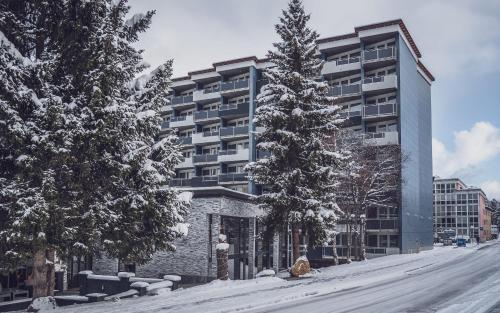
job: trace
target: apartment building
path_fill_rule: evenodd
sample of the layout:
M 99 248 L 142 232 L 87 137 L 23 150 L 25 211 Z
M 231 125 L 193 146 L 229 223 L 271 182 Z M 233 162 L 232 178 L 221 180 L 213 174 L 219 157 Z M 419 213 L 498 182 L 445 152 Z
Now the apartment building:
M 479 188 L 473 187 L 469 187 L 457 178 L 441 179 L 443 178 L 434 178 L 434 214 L 433 218 L 434 222 L 434 238 L 440 238 L 443 232 L 448 229 L 455 230 L 456 234 L 460 236 L 468 236 L 472 238 L 479 237 L 481 241 L 491 240 L 491 234 L 492 209 L 484 192 Z
M 355 28 L 353 33 L 318 40 L 318 55 L 325 63 L 319 79 L 326 81 L 330 86 L 329 94 L 335 97 L 348 121 L 347 126 L 364 137 L 367 145 L 399 145 L 409 158 L 402 171 L 405 182 L 401 187 L 401 199 L 397 205 L 398 209 L 372 208 L 367 215 L 367 253 L 374 255 L 411 252 L 432 247 L 432 162 L 431 139 L 431 84 L 435 80 L 420 60 L 421 54 L 402 20 L 394 20 Z M 194 189 L 204 187 L 222 186 L 237 191 L 252 194 L 261 193 L 261 188 L 248 179 L 243 167 L 249 162 L 266 156 L 256 149 L 256 134 L 259 130 L 252 121 L 257 104 L 256 99 L 260 89 L 266 82 L 263 73 L 272 63 L 254 56 L 215 63 L 210 68 L 189 72 L 187 76 L 175 78 L 171 86 L 172 97 L 170 103 L 162 108 L 163 119 L 162 130 L 176 130 L 183 145 L 184 161 L 176 167 L 176 178 L 171 181 L 172 186 Z M 289 239 L 283 238 L 279 247 L 289 252 Z M 342 237 L 338 241 L 342 246 Z M 323 256 L 328 258 L 328 251 Z

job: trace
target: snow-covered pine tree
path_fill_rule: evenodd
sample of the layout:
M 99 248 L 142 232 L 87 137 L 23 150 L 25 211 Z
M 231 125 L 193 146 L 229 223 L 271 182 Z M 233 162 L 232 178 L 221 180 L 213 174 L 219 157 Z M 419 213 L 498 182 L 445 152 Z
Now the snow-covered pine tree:
M 110 254 L 127 260 L 143 262 L 157 249 L 173 248 L 169 242 L 185 232 L 185 225 L 181 224 L 185 204 L 179 200 L 175 191 L 159 187 L 167 181 L 179 156 L 174 136 L 156 142 L 159 127 L 158 106 L 165 98 L 165 87 L 171 75 L 170 62 L 158 70 L 149 83 L 150 94 L 158 93 L 156 97 L 136 97 L 129 84 L 145 67 L 140 52 L 131 46 L 148 27 L 154 11 L 124 19 L 129 9 L 125 0 L 65 1 L 8 1 L 0 15 L 1 30 L 18 43 L 24 53 L 11 48 L 12 43 L 0 50 L 0 71 L 3 81 L 8 81 L 0 97 L 0 127 L 5 131 L 0 134 L 1 193 L 0 198 L 0 236 L 2 265 L 5 257 L 15 263 L 29 258 L 35 260 L 35 297 L 51 294 L 52 283 L 47 280 L 55 250 L 59 256 L 93 254 L 96 247 L 102 247 Z M 12 27 L 6 19 L 22 21 L 22 31 Z
M 257 99 L 259 104 L 255 114 L 256 125 L 266 128 L 258 137 L 257 149 L 270 152 L 270 157 L 249 164 L 248 169 L 254 182 L 265 186 L 266 192 L 258 197 L 260 205 L 267 213 L 265 221 L 270 230 L 283 231 L 290 225 L 293 231 L 294 261 L 299 255 L 299 230 L 313 244 L 321 244 L 329 240 L 339 209 L 335 201 L 337 182 L 338 160 L 342 158 L 342 154 L 329 152 L 325 145 L 327 139 L 334 135 L 342 121 L 338 113 L 338 107 L 332 103 L 333 98 L 327 96 L 328 84 L 314 80 L 320 75 L 322 63 L 315 55 L 317 50 L 316 41 L 318 34 L 307 26 L 310 16 L 305 13 L 301 0 L 291 0 L 275 28 L 282 41 L 274 44 L 276 51 L 269 51 L 268 57 L 275 66 L 266 71 L 265 75 L 269 83 L 263 87 Z
M 0 261 L 8 267 L 28 258 L 34 259 L 34 295 L 38 296 L 54 289 L 52 284 L 46 282 L 47 270 L 50 277 L 54 268 L 50 261 L 54 259 L 54 246 L 60 245 L 67 230 L 64 224 L 59 221 L 64 209 L 58 205 L 58 197 L 56 185 L 56 173 L 51 167 L 57 154 L 65 152 L 56 146 L 54 139 L 61 137 L 59 131 L 61 120 L 61 104 L 54 95 L 50 81 L 56 57 L 45 50 L 53 42 L 50 36 L 56 28 L 54 24 L 60 11 L 60 2 L 56 1 L 50 5 L 45 2 L 37 4 L 33 1 L 8 1 L 2 3 L 0 17 L 1 30 L 0 69 L 3 84 L 0 99 L 1 150 L 0 154 L 1 180 L 0 210 L 2 215 L 2 223 L 0 227 L 0 240 L 2 244 Z M 20 51 L 13 42 L 21 47 Z

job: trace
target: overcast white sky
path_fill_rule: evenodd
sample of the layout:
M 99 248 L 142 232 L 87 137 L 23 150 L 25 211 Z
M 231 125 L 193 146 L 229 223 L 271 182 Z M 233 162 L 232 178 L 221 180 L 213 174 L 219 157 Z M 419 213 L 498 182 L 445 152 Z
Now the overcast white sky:
M 423 55 L 422 61 L 431 71 L 437 79 L 433 86 L 433 133 L 435 150 L 443 153 L 434 153 L 435 165 L 434 173 L 443 176 L 461 175 L 466 183 L 489 186 L 490 194 L 500 197 L 500 0 L 351 0 L 347 1 L 327 0 L 304 0 L 305 9 L 311 14 L 310 25 L 325 37 L 353 32 L 354 27 L 397 18 L 403 19 Z M 287 0 L 129 0 L 133 13 L 156 9 L 157 13 L 149 31 L 142 35 L 138 47 L 145 49 L 144 57 L 153 67 L 170 58 L 174 58 L 174 76 L 184 76 L 190 71 L 211 67 L 214 62 L 247 56 L 263 57 L 276 39 L 274 28 L 282 9 L 286 7 Z M 486 157 L 477 157 L 485 148 L 489 151 Z M 460 155 L 461 159 L 453 162 L 453 166 L 447 165 L 450 159 L 455 160 Z M 460 140 L 466 133 L 468 140 Z

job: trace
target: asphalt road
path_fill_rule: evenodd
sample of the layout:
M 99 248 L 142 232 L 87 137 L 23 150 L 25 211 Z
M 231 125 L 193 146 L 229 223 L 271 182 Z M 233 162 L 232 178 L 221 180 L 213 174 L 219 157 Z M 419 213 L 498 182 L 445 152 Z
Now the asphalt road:
M 500 243 L 483 247 L 474 253 L 462 256 L 452 261 L 435 265 L 431 264 L 407 271 L 403 277 L 393 278 L 379 282 L 332 293 L 295 301 L 281 303 L 263 308 L 249 311 L 254 312 L 310 313 L 373 312 L 378 313 L 403 312 L 413 313 L 420 312 L 469 312 L 473 313 L 482 312 L 500 312 Z

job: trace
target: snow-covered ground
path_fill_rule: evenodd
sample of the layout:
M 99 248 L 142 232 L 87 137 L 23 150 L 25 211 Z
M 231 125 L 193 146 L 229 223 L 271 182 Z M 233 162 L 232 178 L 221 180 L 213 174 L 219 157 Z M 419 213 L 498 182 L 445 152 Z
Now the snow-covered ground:
M 149 296 L 112 302 L 78 305 L 60 308 L 56 312 L 98 313 L 102 312 L 117 313 L 140 312 L 285 312 L 451 312 L 489 312 L 491 308 L 500 305 L 500 245 L 497 241 L 488 244 L 464 248 L 442 247 L 412 255 L 395 255 L 323 269 L 311 278 L 292 281 L 287 281 L 274 277 L 265 277 L 244 281 L 215 281 L 211 283 L 187 289 L 163 293 L 157 296 Z

